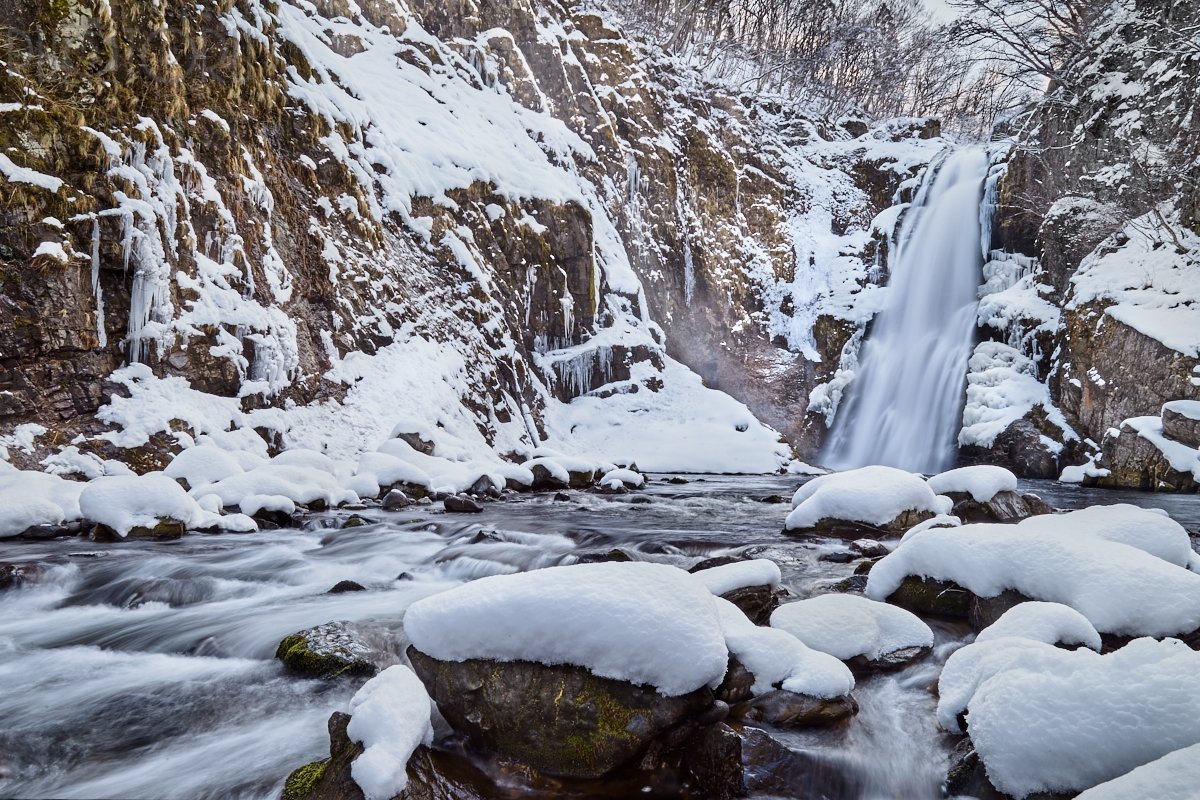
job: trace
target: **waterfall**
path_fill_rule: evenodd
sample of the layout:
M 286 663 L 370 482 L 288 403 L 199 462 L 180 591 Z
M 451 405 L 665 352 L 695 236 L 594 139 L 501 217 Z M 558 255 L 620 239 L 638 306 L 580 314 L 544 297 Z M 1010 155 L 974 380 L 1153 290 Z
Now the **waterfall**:
M 980 205 L 982 188 L 989 162 L 983 150 L 971 148 L 954 151 L 939 164 L 932 164 L 914 203 L 903 218 L 891 264 L 886 298 L 863 347 L 860 373 L 850 386 L 846 407 L 836 417 L 822 457 L 825 464 L 841 470 L 875 463 L 921 472 L 941 471 L 953 463 L 964 394 L 965 366 L 972 350 L 982 262 Z

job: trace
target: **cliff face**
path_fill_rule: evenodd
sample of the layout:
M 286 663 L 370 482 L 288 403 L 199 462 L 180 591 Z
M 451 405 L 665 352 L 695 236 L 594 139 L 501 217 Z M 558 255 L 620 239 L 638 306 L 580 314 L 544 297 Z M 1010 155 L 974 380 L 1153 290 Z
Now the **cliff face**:
M 1089 42 L 1088 56 L 1078 61 L 1025 122 L 997 191 L 998 213 L 991 246 L 1001 250 L 995 263 L 1021 264 L 996 288 L 1005 292 L 986 302 L 994 338 L 1012 345 L 1037 366 L 1032 371 L 1048 387 L 1047 405 L 1059 408 L 1073 432 L 1043 424 L 1031 425 L 1038 413 L 1026 414 L 1024 436 L 1015 428 L 1007 433 L 1036 449 L 1036 439 L 1049 435 L 1057 467 L 1095 457 L 1095 467 L 1112 471 L 1110 476 L 1092 475 L 1102 483 L 1143 488 L 1195 488 L 1197 441 L 1175 441 L 1161 436 L 1161 408 L 1167 401 L 1200 399 L 1200 213 L 1197 190 L 1200 185 L 1200 70 L 1195 43 L 1179 32 L 1194 18 L 1194 6 L 1157 0 L 1123 0 L 1110 5 Z M 1023 262 L 1012 253 L 1035 257 Z
M 941 144 L 918 138 L 924 121 L 886 126 L 858 137 L 769 101 L 751 101 L 704 84 L 682 66 L 641 49 L 604 18 L 549 1 L 455 2 L 218 0 L 206 5 L 98 0 L 19 0 L 2 13 L 4 71 L 0 75 L 0 282 L 0 438 L 14 462 L 34 464 L 65 446 L 105 459 L 116 445 L 147 447 L 146 469 L 177 430 L 188 436 L 251 427 L 273 441 L 349 453 L 387 435 L 398 417 L 419 419 L 499 452 L 528 451 L 539 443 L 615 450 L 639 439 L 638 418 L 681 437 L 690 430 L 746 433 L 738 468 L 773 469 L 788 453 L 743 407 L 701 386 L 689 368 L 810 452 L 823 427 L 805 412 L 810 391 L 833 375 L 843 346 L 869 318 L 875 248 L 870 222 Z

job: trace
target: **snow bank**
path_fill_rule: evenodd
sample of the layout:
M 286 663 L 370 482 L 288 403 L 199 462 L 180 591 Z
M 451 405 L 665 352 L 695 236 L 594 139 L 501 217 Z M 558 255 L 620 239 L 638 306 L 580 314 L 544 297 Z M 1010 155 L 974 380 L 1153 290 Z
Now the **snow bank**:
M 897 650 L 916 647 L 932 647 L 933 631 L 915 615 L 901 608 L 855 595 L 827 594 L 781 606 L 772 613 L 770 626 L 789 632 L 807 646 L 845 661 L 860 656 L 872 661 Z
M 1016 492 L 1017 488 L 1017 478 L 1012 472 L 1002 467 L 991 465 L 980 465 L 952 469 L 929 478 L 928 485 L 936 494 L 969 493 L 976 502 L 985 503 L 989 501 L 998 493 L 1004 491 Z
M 1102 633 L 1163 636 L 1192 632 L 1200 627 L 1200 576 L 1185 569 L 1193 558 L 1186 532 L 1168 517 L 1153 510 L 1119 505 L 1091 508 L 1060 515 L 1034 516 L 1015 525 L 979 524 L 924 530 L 902 541 L 893 552 L 877 563 L 869 573 L 866 596 L 879 600 L 887 599 L 909 575 L 955 582 L 980 597 L 993 597 L 1010 588 L 1032 599 L 1063 603 L 1080 612 Z
M 224 516 L 205 510 L 174 480 L 160 473 L 151 473 L 139 476 L 100 477 L 86 484 L 79 496 L 79 508 L 83 517 L 111 528 L 122 537 L 135 527 L 153 528 L 161 519 L 172 519 L 183 523 L 190 528 L 206 529 L 211 528 L 238 531 L 257 530 L 257 525 L 248 517 L 238 514 Z
M 1039 791 L 1077 792 L 1117 777 L 1179 749 L 1200 743 L 1200 695 L 1194 685 L 1200 670 L 1200 654 L 1176 640 L 1139 639 L 1106 656 L 1075 650 L 1056 670 L 1032 670 L 1023 666 L 1004 670 L 981 685 L 970 702 L 967 718 L 972 740 L 992 782 L 1001 791 L 1020 797 Z
M 13 468 L 5 462 L 0 461 L 0 538 L 13 537 L 36 525 L 54 525 L 77 519 L 81 517 L 79 498 L 85 484 L 66 480 L 58 476 L 35 471 L 24 471 Z
M 936 514 L 948 513 L 952 505 L 949 499 L 937 495 L 922 478 L 906 471 L 884 466 L 867 466 L 859 469 L 819 476 L 800 486 L 792 498 L 793 509 L 785 521 L 785 529 L 799 529 L 812 527 L 824 519 L 856 521 L 874 525 L 885 525 L 905 511 L 927 511 Z
M 1101 637 L 1089 620 L 1077 611 L 1063 604 L 1038 601 L 1031 601 L 1018 604 L 1004 613 L 997 621 L 980 632 L 976 638 L 977 643 L 1010 636 L 1034 640 L 1049 644 L 1082 645 L 1098 652 L 1102 647 Z
M 719 596 L 738 589 L 751 586 L 768 586 L 775 588 L 779 586 L 781 579 L 780 569 L 776 563 L 768 559 L 754 559 L 748 561 L 736 562 L 698 571 L 692 574 L 714 594 Z
M 757 695 L 778 687 L 788 691 L 824 699 L 830 699 L 848 694 L 855 686 L 854 678 L 848 667 L 836 658 L 808 647 L 794 636 L 781 629 L 759 626 L 750 621 L 742 611 L 730 602 L 717 597 L 716 601 L 727 647 L 756 679 L 751 690 Z
M 297 504 L 308 504 L 319 500 L 330 506 L 359 501 L 355 493 L 342 487 L 338 480 L 329 472 L 302 466 L 270 463 L 232 475 L 215 482 L 193 486 L 190 493 L 196 497 L 209 494 L 218 496 L 225 507 L 238 506 L 244 499 L 256 496 L 269 496 L 286 498 Z
M 567 565 L 517 574 L 486 577 L 421 600 L 409 607 L 404 622 L 406 634 L 420 651 L 440 660 L 458 661 L 475 658 L 508 661 L 520 660 L 581 666 L 600 676 L 654 686 L 666 696 L 678 696 L 723 679 L 728 655 L 715 600 L 702 583 L 682 570 L 662 564 L 632 562 Z
M 352 763 L 351 774 L 367 800 L 388 800 L 399 794 L 407 784 L 406 764 L 418 746 L 432 744 L 433 728 L 431 723 L 432 703 L 422 682 L 406 665 L 394 665 L 384 670 L 363 685 L 351 699 L 349 705 L 351 717 L 346 730 L 349 738 L 364 745 L 364 750 Z
M 212 445 L 199 445 L 184 450 L 174 457 L 162 472 L 169 477 L 186 480 L 190 487 L 217 482 L 227 477 L 243 472 L 243 467 L 235 457 L 222 448 Z
M 1150 797 L 1156 800 L 1195 800 L 1200 786 L 1200 743 L 1173 752 L 1156 760 L 1143 765 L 1120 777 L 1095 786 L 1078 795 L 1076 800 L 1145 800 Z

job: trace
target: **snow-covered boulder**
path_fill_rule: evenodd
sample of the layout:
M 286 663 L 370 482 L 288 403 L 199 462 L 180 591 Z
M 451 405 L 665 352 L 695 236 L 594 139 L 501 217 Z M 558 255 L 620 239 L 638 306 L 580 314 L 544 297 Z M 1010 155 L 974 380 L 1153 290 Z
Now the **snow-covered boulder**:
M 899 667 L 929 652 L 934 640 L 932 630 L 916 616 L 901 608 L 849 594 L 827 594 L 781 606 L 771 616 L 771 626 L 789 633 L 811 648 L 838 658 L 858 670 L 867 671 Z
M 101 533 L 121 537 L 177 538 L 188 529 L 244 531 L 258 530 L 253 520 L 242 514 L 221 515 L 203 507 L 174 480 L 160 473 L 142 475 L 100 477 L 84 485 L 78 499 L 80 512 L 84 518 L 101 526 Z
M 998 620 L 985 628 L 976 636 L 976 643 L 1004 637 L 1020 637 L 1050 644 L 1077 645 L 1100 651 L 1102 644 L 1100 635 L 1086 617 L 1068 606 L 1057 603 L 1032 601 L 1018 604 L 1004 613 Z
M 1200 671 L 1200 654 L 1177 640 L 1137 639 L 1109 655 L 1100 656 L 1087 650 L 1061 651 L 1058 664 L 1031 666 L 1022 659 L 981 683 L 968 703 L 967 721 L 971 738 L 992 783 L 1001 791 L 1019 798 L 1037 792 L 1077 792 L 1113 779 L 1185 747 L 1200 743 L 1200 695 L 1194 687 Z
M 597 485 L 604 489 L 611 491 L 616 491 L 628 488 L 642 488 L 645 484 L 645 477 L 639 473 L 629 469 L 617 468 L 606 471 L 597 481 Z
M 779 603 L 779 586 L 782 579 L 778 565 L 768 559 L 749 559 L 701 569 L 688 570 L 715 595 L 734 604 L 755 624 L 765 625 Z
M 242 465 L 230 452 L 211 444 L 193 446 L 182 451 L 164 468 L 163 473 L 169 477 L 186 481 L 189 487 L 213 483 L 244 471 Z
M 1152 797 L 1156 800 L 1195 800 L 1200 786 L 1200 743 L 1174 751 L 1156 760 L 1140 766 L 1122 776 L 1095 786 L 1078 795 L 1077 800 L 1144 800 Z
M 937 515 L 950 513 L 952 503 L 949 498 L 938 496 L 922 478 L 906 471 L 884 466 L 871 466 L 853 470 L 819 476 L 800 486 L 792 498 L 792 509 L 785 522 L 784 531 L 788 533 L 811 532 L 857 538 L 865 534 L 886 534 L 899 535 L 912 526 Z
M 1193 448 L 1200 448 L 1200 400 L 1176 400 L 1165 403 L 1161 409 L 1162 435 L 1166 438 Z
M 1200 575 L 1186 568 L 1196 562 L 1185 530 L 1161 512 L 1124 505 L 1090 508 L 1061 515 L 1032 517 L 1015 525 L 979 524 L 925 530 L 907 539 L 871 569 L 865 595 L 878 600 L 906 600 L 896 594 L 915 581 L 967 591 L 974 598 L 998 598 L 1009 592 L 1014 600 L 1031 599 L 1063 603 L 1082 613 L 1100 633 L 1131 636 L 1188 634 L 1200 628 Z
M 6 462 L 0 461 L 0 539 L 18 536 L 33 527 L 45 525 L 56 525 L 81 518 L 79 498 L 85 484 L 66 480 L 58 476 L 35 471 L 25 471 L 12 468 Z
M 210 494 L 216 495 L 225 507 L 239 506 L 244 499 L 263 496 L 285 498 L 298 505 L 334 506 L 358 501 L 358 494 L 343 487 L 335 476 L 328 471 L 308 466 L 289 464 L 269 463 L 207 484 L 192 486 L 191 495 L 198 497 Z
M 1037 514 L 1051 513 L 1052 509 L 1043 501 L 1034 495 L 1023 495 L 1017 492 L 1017 478 L 1012 472 L 1002 467 L 990 465 L 978 465 L 954 469 L 931 477 L 928 482 L 931 489 L 938 494 L 949 497 L 954 504 L 951 513 L 965 522 L 1015 522 Z

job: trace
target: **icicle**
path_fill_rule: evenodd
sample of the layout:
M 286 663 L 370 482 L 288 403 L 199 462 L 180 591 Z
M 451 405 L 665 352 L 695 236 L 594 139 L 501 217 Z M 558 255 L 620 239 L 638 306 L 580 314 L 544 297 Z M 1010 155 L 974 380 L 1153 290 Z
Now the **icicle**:
M 93 217 L 92 241 L 91 252 L 91 282 L 96 305 L 96 331 L 99 350 L 107 347 L 107 339 L 105 327 L 105 314 L 104 303 L 99 278 L 100 256 L 100 232 L 99 217 Z

